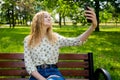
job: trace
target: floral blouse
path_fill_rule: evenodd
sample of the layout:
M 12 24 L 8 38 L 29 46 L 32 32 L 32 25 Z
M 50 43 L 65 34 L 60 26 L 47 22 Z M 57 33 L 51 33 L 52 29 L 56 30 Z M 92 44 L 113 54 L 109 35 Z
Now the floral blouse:
M 31 74 L 32 71 L 36 71 L 36 69 L 37 71 L 36 66 L 44 64 L 56 64 L 58 62 L 59 52 L 59 48 L 65 46 L 71 46 L 82 45 L 83 43 L 84 42 L 80 41 L 80 37 L 82 36 L 79 36 L 75 38 L 67 38 L 60 35 L 56 33 L 58 39 L 56 43 L 54 44 L 49 43 L 48 39 L 46 37 L 44 38 L 43 39 L 41 43 L 37 46 L 33 48 L 29 49 L 28 46 L 28 42 L 29 36 L 25 37 L 24 42 L 24 56 L 26 69 L 29 74 Z

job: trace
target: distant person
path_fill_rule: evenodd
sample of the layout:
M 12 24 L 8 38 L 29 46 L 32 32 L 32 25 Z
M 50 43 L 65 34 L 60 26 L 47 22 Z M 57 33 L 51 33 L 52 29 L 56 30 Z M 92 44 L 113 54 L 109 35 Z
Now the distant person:
M 85 13 L 86 18 L 91 20 L 92 22 L 90 27 L 83 33 L 77 37 L 73 38 L 67 38 L 57 33 L 53 32 L 52 28 L 52 24 L 51 17 L 49 13 L 45 11 L 41 11 L 35 14 L 35 16 L 33 18 L 31 27 L 31 31 L 30 35 L 26 36 L 24 40 L 24 56 L 26 69 L 30 76 L 29 80 L 65 80 L 65 79 L 61 73 L 58 69 L 57 65 L 55 64 L 58 62 L 59 52 L 59 48 L 63 47 L 64 46 L 73 46 L 82 45 L 86 40 L 89 36 L 94 30 L 96 28 L 97 24 L 96 16 L 94 10 L 88 7 L 89 9 L 90 10 L 86 10 Z

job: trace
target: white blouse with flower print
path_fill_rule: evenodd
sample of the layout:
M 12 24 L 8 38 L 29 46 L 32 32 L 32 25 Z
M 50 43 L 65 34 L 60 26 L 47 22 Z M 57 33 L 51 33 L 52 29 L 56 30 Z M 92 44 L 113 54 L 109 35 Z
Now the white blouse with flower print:
M 29 36 L 25 37 L 24 42 L 24 56 L 26 69 L 29 74 L 31 74 L 32 71 L 36 71 L 36 69 L 37 71 L 36 66 L 44 64 L 56 64 L 58 62 L 59 52 L 59 48 L 65 46 L 73 46 L 82 45 L 83 43 L 84 42 L 80 41 L 80 37 L 82 36 L 79 36 L 75 38 L 67 38 L 60 35 L 56 33 L 58 39 L 56 43 L 54 44 L 50 44 L 47 38 L 43 38 L 42 42 L 37 46 L 33 48 L 29 49 L 28 46 L 28 42 Z

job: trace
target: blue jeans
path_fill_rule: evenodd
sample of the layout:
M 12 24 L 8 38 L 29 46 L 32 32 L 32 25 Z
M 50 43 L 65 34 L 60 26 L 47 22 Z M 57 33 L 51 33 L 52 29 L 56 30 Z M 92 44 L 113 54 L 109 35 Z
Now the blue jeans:
M 64 78 L 58 69 L 59 68 L 55 68 L 51 67 L 49 68 L 44 68 L 46 69 L 41 68 L 37 68 L 37 69 L 40 74 L 48 80 L 66 80 Z M 56 75 L 60 77 L 56 77 L 55 79 L 55 77 L 52 79 L 47 77 L 51 76 L 52 75 Z M 29 80 L 38 80 L 32 76 L 31 75 Z M 47 78 L 48 78 L 49 79 L 47 79 Z

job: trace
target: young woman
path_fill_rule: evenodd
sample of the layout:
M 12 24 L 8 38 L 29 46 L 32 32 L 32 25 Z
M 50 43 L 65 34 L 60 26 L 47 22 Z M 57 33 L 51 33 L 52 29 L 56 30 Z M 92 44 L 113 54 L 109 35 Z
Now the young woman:
M 34 15 L 31 27 L 31 34 L 26 37 L 25 36 L 24 43 L 24 56 L 26 69 L 30 75 L 31 75 L 29 80 L 49 80 L 50 77 L 56 77 L 55 80 L 59 79 L 57 80 L 65 80 L 64 78 L 58 69 L 56 65 L 57 61 L 58 63 L 59 52 L 59 48 L 65 46 L 71 46 L 82 45 L 93 31 L 96 28 L 97 24 L 96 16 L 93 9 L 89 8 L 90 9 L 85 11 L 85 16 L 92 21 L 91 26 L 83 33 L 77 37 L 73 38 L 67 38 L 60 35 L 52 31 L 52 26 L 51 17 L 49 13 L 45 11 L 41 11 Z

